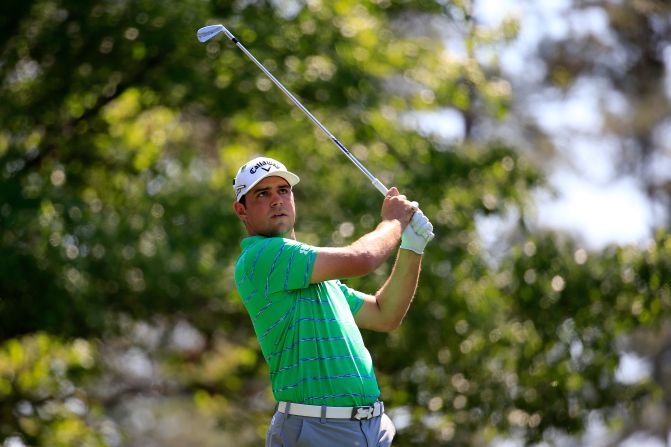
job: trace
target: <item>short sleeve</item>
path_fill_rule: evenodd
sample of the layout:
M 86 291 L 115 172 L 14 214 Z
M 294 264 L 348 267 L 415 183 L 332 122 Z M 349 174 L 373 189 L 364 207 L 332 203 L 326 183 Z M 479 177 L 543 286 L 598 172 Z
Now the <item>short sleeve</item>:
M 339 281 L 336 281 L 338 286 L 341 290 L 346 299 L 350 309 L 353 316 L 359 311 L 363 304 L 365 299 L 366 294 L 353 289 L 343 284 Z
M 316 255 L 315 247 L 289 239 L 279 238 L 266 238 L 256 242 L 254 247 L 246 257 L 245 267 L 247 271 L 247 278 L 253 282 L 258 290 L 264 290 L 268 293 L 306 288 L 309 286 Z

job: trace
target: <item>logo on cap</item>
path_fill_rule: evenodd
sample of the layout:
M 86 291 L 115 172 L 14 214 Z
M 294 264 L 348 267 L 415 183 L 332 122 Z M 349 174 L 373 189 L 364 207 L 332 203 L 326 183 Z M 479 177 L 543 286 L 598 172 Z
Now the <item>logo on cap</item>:
M 255 174 L 258 169 L 263 169 L 264 171 L 269 172 L 272 166 L 279 170 L 281 167 L 276 163 L 272 161 L 266 160 L 262 160 L 251 168 L 249 172 L 253 175 L 254 174 Z M 267 166 L 269 167 L 264 167 Z

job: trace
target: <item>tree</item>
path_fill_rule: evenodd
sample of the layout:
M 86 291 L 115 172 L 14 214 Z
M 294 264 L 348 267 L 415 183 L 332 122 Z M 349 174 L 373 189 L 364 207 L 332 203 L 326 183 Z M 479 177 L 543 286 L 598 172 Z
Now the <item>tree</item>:
M 384 181 L 419 199 L 438 234 L 428 251 L 419 295 L 402 329 L 389 336 L 366 334 L 386 400 L 401 423 L 406 410 L 410 423 L 399 432 L 398 445 L 484 444 L 497 435 L 519 432 L 531 442 L 552 428 L 579 431 L 591 409 L 615 410 L 626 398 L 648 392 L 644 386 L 625 387 L 613 380 L 617 336 L 664 313 L 668 292 L 667 236 L 661 233 L 651 252 L 623 249 L 587 254 L 553 234 L 530 235 L 523 219 L 530 192 L 543 181 L 538 171 L 509 144 L 477 140 L 472 130 L 487 116 L 503 116 L 510 100 L 504 79 L 478 62 L 476 49 L 514 36 L 514 22 L 498 30 L 485 30 L 474 20 L 468 2 L 255 2 L 227 3 L 198 1 L 105 3 L 44 0 L 11 6 L 1 27 L 0 76 L 0 217 L 0 338 L 0 436 L 33 445 L 142 445 L 145 434 L 161 440 L 163 445 L 193 443 L 147 422 L 146 432 L 135 433 L 122 414 L 162 406 L 161 419 L 187 408 L 245 445 L 257 445 L 272 407 L 265 366 L 247 316 L 232 283 L 232 267 L 243 231 L 231 210 L 230 181 L 239 165 L 258 152 L 281 159 L 304 179 L 296 190 L 300 238 L 317 245 L 345 244 L 374 226 L 381 198 L 339 153 L 229 41 L 216 40 L 203 45 L 195 40 L 195 29 L 221 20 L 345 144 Z M 451 106 L 464 115 L 466 142 L 454 145 L 402 125 L 409 114 Z M 511 212 L 521 215 L 509 254 L 494 263 L 479 244 L 475 217 Z M 453 58 L 442 42 L 446 23 L 463 35 L 469 49 L 464 58 Z M 348 281 L 354 287 L 373 291 L 383 277 L 384 269 L 375 276 Z M 203 425 L 198 444 L 215 443 Z M 596 321 L 611 303 L 615 311 Z
M 584 297 L 583 309 L 570 309 L 568 304 L 533 307 L 522 318 L 538 315 L 555 316 L 569 324 L 577 334 L 569 364 L 588 352 L 586 365 L 577 367 L 575 379 L 583 393 L 588 389 L 591 397 L 572 398 L 574 404 L 564 409 L 577 411 L 576 422 L 580 427 L 593 417 L 604 420 L 615 434 L 613 446 L 640 429 L 664 439 L 668 432 L 664 360 L 668 336 L 665 330 L 667 319 L 668 271 L 664 259 L 668 250 L 668 175 L 662 167 L 668 162 L 667 145 L 664 139 L 669 109 L 669 95 L 663 79 L 669 74 L 664 51 L 668 47 L 669 7 L 661 1 L 640 3 L 574 2 L 563 5 L 561 29 L 566 32 L 546 33 L 538 47 L 524 58 L 526 73 L 511 81 L 514 94 L 510 113 L 503 123 L 507 135 L 518 135 L 517 142 L 545 173 L 561 162 L 586 176 L 594 175 L 590 165 L 595 160 L 613 160 L 614 169 L 598 169 L 595 180 L 605 184 L 628 176 L 648 197 L 657 228 L 650 228 L 651 241 L 648 247 L 608 248 L 603 252 L 588 252 L 580 240 L 567 245 L 551 239 L 540 248 L 537 233 L 533 242 L 533 259 L 549 251 L 550 246 L 562 248 L 557 257 L 583 261 L 579 270 L 545 278 L 545 285 L 561 286 L 561 296 Z M 579 122 L 572 127 L 551 129 L 540 120 L 542 99 L 556 103 L 577 103 L 594 113 L 591 129 Z M 613 376 L 623 352 L 637 354 L 650 363 L 653 375 L 639 383 L 626 385 Z M 515 275 L 533 284 L 539 281 L 540 264 L 556 273 L 560 262 L 540 263 L 536 259 Z M 531 292 L 536 286 L 523 284 L 516 293 L 527 308 L 539 294 Z M 595 399 L 594 412 L 576 410 Z M 519 244 L 519 233 L 515 235 L 502 251 Z M 585 379 L 598 371 L 602 376 L 591 385 Z M 474 132 L 479 135 L 492 129 L 490 122 Z M 609 402 L 605 390 L 610 387 L 617 400 Z M 558 335 L 566 330 L 558 324 L 547 324 L 548 330 L 556 326 Z M 558 428 L 571 426 L 552 422 Z M 509 269 L 511 258 L 502 264 Z M 599 157 L 590 156 L 596 152 L 603 152 Z M 549 338 L 544 344 L 553 347 Z M 601 265 L 596 271 L 590 265 Z

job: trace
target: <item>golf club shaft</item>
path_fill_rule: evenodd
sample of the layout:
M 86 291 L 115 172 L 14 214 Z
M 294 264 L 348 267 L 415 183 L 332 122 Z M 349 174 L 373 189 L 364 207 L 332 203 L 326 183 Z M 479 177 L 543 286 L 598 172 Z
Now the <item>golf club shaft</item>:
M 282 92 L 302 111 L 318 126 L 339 149 L 358 167 L 361 172 L 365 174 L 372 183 L 376 189 L 386 196 L 388 189 L 335 137 L 308 109 L 302 105 L 300 101 L 278 80 L 249 52 L 235 36 L 222 26 L 224 32 L 231 41 L 247 55 Z

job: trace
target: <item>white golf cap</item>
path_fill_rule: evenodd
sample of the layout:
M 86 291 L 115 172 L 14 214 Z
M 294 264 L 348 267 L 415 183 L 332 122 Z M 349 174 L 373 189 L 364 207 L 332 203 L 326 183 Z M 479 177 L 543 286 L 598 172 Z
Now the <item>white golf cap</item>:
M 284 164 L 278 161 L 268 157 L 258 157 L 249 161 L 240 167 L 233 182 L 233 186 L 235 193 L 237 202 L 258 183 L 265 178 L 271 176 L 277 176 L 285 179 L 292 187 L 300 181 L 298 176 L 288 171 Z

